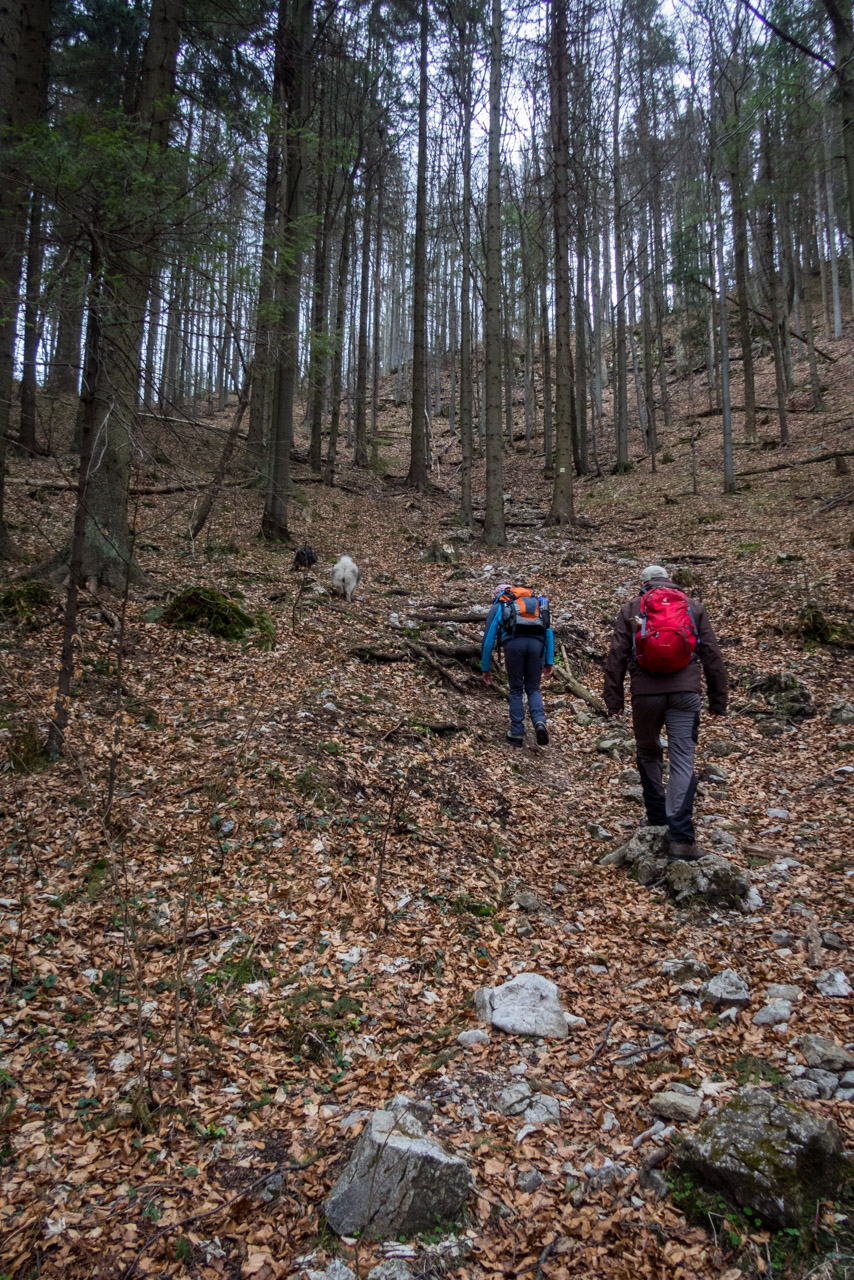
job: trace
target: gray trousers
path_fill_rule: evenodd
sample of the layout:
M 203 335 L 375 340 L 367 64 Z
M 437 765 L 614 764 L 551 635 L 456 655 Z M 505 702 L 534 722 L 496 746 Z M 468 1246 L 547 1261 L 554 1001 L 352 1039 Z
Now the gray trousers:
M 650 825 L 669 827 L 671 840 L 681 843 L 694 843 L 693 806 L 697 783 L 694 767 L 700 712 L 700 694 L 688 691 L 636 696 L 632 698 L 633 729 L 637 750 L 637 760 L 647 817 Z M 663 748 L 659 735 L 666 724 L 670 772 L 666 793 L 662 779 Z

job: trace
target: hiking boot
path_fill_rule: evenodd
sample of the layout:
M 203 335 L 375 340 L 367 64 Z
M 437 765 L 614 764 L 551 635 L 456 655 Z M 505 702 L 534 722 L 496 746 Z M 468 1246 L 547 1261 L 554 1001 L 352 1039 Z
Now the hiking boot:
M 506 735 L 506 742 L 510 745 L 517 748 L 521 748 L 524 743 L 524 737 L 519 735 L 515 735 L 508 731 Z
M 703 855 L 695 843 L 677 842 L 671 841 L 669 849 L 668 858 L 668 862 L 684 861 L 691 862 L 700 860 Z
M 540 722 L 535 725 L 535 730 L 536 740 L 539 745 L 544 746 L 549 744 L 549 734 L 545 722 Z

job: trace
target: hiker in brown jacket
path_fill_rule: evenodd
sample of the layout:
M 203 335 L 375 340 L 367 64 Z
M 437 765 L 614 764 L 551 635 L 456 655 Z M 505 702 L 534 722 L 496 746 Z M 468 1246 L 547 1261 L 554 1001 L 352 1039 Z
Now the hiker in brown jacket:
M 635 643 L 647 593 L 662 587 L 680 593 L 661 565 L 650 565 L 641 573 L 641 595 L 623 605 L 617 617 L 605 666 L 604 699 L 610 714 L 620 717 L 624 708 L 624 680 L 627 667 L 630 675 L 633 732 L 636 740 L 637 758 L 648 824 L 669 827 L 671 860 L 695 860 L 702 855 L 695 843 L 693 804 L 697 786 L 694 764 L 700 714 L 701 666 L 706 678 L 710 713 L 724 717 L 727 707 L 727 679 L 722 654 L 702 602 L 692 598 L 688 602 L 697 643 L 691 659 L 681 669 L 655 672 L 638 665 Z M 662 781 L 663 751 L 659 733 L 666 724 L 670 773 L 666 793 Z

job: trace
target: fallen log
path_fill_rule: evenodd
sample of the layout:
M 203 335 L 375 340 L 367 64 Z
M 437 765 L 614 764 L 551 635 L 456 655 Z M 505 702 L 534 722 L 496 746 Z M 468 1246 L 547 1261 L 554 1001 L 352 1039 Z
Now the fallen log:
M 714 407 L 701 410 L 694 413 L 690 416 L 697 420 L 719 416 L 723 414 L 723 407 Z M 772 412 L 776 411 L 776 406 L 764 404 L 755 404 L 754 410 L 770 411 Z M 730 408 L 732 412 L 745 412 L 745 406 L 741 405 L 731 404 Z M 794 412 L 794 410 L 789 409 L 788 412 Z
M 356 646 L 349 649 L 349 655 L 355 657 L 361 661 L 367 663 L 373 662 L 378 663 L 389 663 L 405 661 L 409 660 L 409 655 L 404 651 L 399 650 L 387 651 L 377 649 L 370 646 Z
M 600 715 L 608 715 L 604 701 L 585 687 L 574 675 L 571 670 L 565 647 L 562 643 L 560 649 L 563 661 L 560 665 L 555 665 L 554 670 L 555 675 L 561 680 L 569 691 L 584 701 Z
M 384 735 L 384 741 L 403 730 L 413 733 L 426 732 L 438 735 L 449 735 L 467 731 L 467 726 L 452 722 L 440 722 L 418 721 L 410 723 L 404 721 L 395 726 Z
M 131 496 L 169 495 L 183 492 L 196 493 L 210 486 L 211 481 L 201 480 L 194 482 L 184 482 L 167 485 L 153 486 L 132 486 L 129 491 Z M 62 491 L 72 489 L 76 491 L 78 486 L 76 482 L 52 480 L 32 480 L 19 477 L 6 478 L 6 485 L 25 487 L 34 492 L 39 490 Z M 222 482 L 221 487 L 236 488 L 249 486 L 254 482 L 245 478 L 240 480 Z
M 459 692 L 464 694 L 468 692 L 467 688 L 445 667 L 439 662 L 423 647 L 412 641 L 406 641 L 407 646 L 433 669 L 440 677 L 448 682 Z
M 481 646 L 474 643 L 466 643 L 451 645 L 423 640 L 424 647 L 430 650 L 435 656 L 453 659 L 468 659 L 479 658 L 481 653 Z
M 477 623 L 484 624 L 486 615 L 482 613 L 431 613 L 417 612 L 410 615 L 416 619 L 433 622 Z
M 825 461 L 854 456 L 854 449 L 846 450 L 828 451 L 810 458 L 799 460 L 794 460 L 773 465 L 771 467 L 747 470 L 736 473 L 736 478 L 773 473 L 783 470 Z

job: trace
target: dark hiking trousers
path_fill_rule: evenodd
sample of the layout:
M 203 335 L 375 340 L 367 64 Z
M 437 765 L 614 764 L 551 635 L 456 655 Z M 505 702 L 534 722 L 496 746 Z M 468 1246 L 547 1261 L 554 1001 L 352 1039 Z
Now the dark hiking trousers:
M 546 718 L 540 689 L 543 667 L 545 639 L 537 636 L 512 636 L 504 642 L 505 665 L 509 683 L 510 734 L 523 737 L 525 716 L 523 693 L 527 695 L 529 711 L 533 724 L 545 723 Z
M 700 695 L 695 692 L 683 691 L 670 693 L 637 695 L 632 698 L 633 728 L 637 750 L 637 762 L 648 821 L 653 826 L 668 826 L 672 842 L 694 844 L 693 804 L 697 786 L 694 764 L 700 713 Z M 665 724 L 667 729 L 668 752 L 670 771 L 666 793 L 662 781 L 663 749 L 659 734 Z

